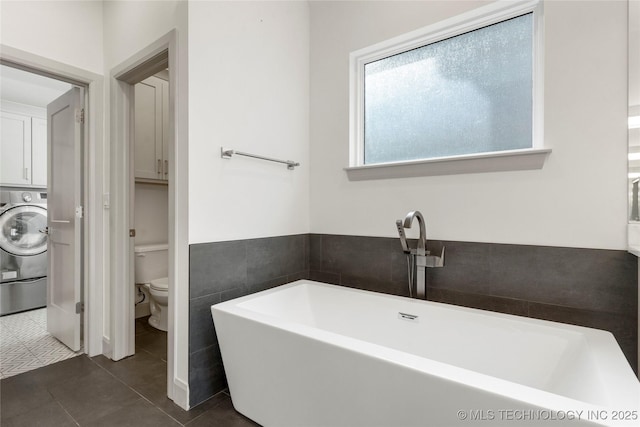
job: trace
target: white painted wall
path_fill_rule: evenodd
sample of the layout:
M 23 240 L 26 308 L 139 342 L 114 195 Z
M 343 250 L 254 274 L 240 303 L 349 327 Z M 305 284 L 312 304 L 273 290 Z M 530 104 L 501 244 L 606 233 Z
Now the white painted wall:
M 188 216 L 189 193 L 187 172 L 188 166 L 189 136 L 188 123 L 188 74 L 187 70 L 188 2 L 183 0 L 168 1 L 142 1 L 104 2 L 105 74 L 109 75 L 112 69 L 120 65 L 171 31 L 176 30 L 176 63 L 171 69 L 176 82 L 175 116 L 173 132 L 175 142 L 175 150 L 173 154 L 173 171 L 168 200 L 170 206 L 174 206 L 176 210 L 170 212 L 169 217 L 174 225 L 173 233 L 170 237 L 173 243 L 170 253 L 170 263 L 169 270 L 174 288 L 172 296 L 174 309 L 173 330 L 169 335 L 169 342 L 173 339 L 175 352 L 173 358 L 169 356 L 169 371 L 173 373 L 173 384 L 169 384 L 174 402 L 185 408 L 188 404 L 187 386 L 188 382 L 189 287 L 188 264 Z M 118 173 L 117 166 L 113 166 L 112 173 Z M 176 190 L 171 192 L 171 186 Z
M 0 4 L 0 42 L 6 45 L 99 74 L 103 74 L 103 31 L 102 1 L 97 0 L 77 1 L 9 1 L 3 0 Z
M 176 0 L 153 0 L 149 1 L 104 1 L 105 38 L 105 63 L 108 69 L 124 61 L 174 28 L 178 28 L 186 32 L 186 1 Z
M 309 72 L 309 10 L 307 2 L 194 2 L 189 4 L 189 193 L 189 243 L 195 243 L 295 234 L 309 232 L 309 145 L 308 128 Z M 301 162 L 301 166 L 290 172 L 284 165 L 240 157 L 225 161 L 219 157 L 221 147 Z
M 165 185 L 142 183 L 136 183 L 135 188 L 134 227 L 136 230 L 135 245 L 152 244 L 166 244 L 168 241 L 168 187 Z
M 395 221 L 414 209 L 421 210 L 427 221 L 428 238 L 451 240 L 615 249 L 626 249 L 626 173 L 627 167 L 626 86 L 626 2 L 592 1 L 545 1 L 546 38 L 545 45 L 545 145 L 553 150 L 543 170 L 350 182 L 342 168 L 348 166 L 348 57 L 350 52 L 479 6 L 480 2 L 419 1 L 415 2 L 311 2 L 311 232 L 323 233 L 396 237 Z

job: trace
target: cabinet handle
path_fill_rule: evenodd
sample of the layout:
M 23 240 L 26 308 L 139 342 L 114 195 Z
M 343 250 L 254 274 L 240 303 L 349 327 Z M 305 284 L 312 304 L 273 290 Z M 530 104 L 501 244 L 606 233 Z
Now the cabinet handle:
M 165 175 L 168 175 L 168 160 L 165 160 L 164 163 L 165 163 L 164 172 Z
M 161 159 L 157 159 L 157 174 L 161 174 L 162 173 L 161 168 L 162 168 Z
M 24 169 L 24 179 L 28 181 L 29 179 L 29 169 L 30 168 L 26 167 Z

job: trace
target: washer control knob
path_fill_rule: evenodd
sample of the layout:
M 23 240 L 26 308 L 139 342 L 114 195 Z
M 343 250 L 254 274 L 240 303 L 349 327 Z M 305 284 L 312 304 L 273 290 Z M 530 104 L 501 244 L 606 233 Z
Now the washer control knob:
M 31 202 L 32 198 L 32 197 L 31 193 L 27 192 L 23 192 L 22 194 L 22 198 L 24 202 Z

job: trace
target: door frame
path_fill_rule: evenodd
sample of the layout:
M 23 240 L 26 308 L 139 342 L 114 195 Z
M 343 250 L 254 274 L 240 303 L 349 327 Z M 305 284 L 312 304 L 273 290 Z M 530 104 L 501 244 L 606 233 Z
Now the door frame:
M 177 35 L 176 30 L 172 30 L 110 71 L 110 107 L 111 159 L 112 165 L 122 165 L 122 170 L 116 174 L 112 167 L 111 184 L 112 219 L 111 236 L 111 270 L 112 278 L 111 301 L 112 359 L 117 360 L 135 353 L 135 288 L 133 284 L 133 241 L 129 236 L 133 207 L 132 195 L 134 184 L 133 145 L 133 120 L 134 84 L 139 82 L 165 68 L 169 68 L 169 126 L 168 149 L 169 171 L 168 177 L 169 223 L 168 237 L 169 253 L 168 272 L 169 290 L 167 352 L 167 396 L 184 409 L 188 409 L 189 393 L 187 380 L 181 379 L 179 374 L 184 370 L 184 358 L 189 349 L 176 346 L 176 342 L 184 343 L 188 336 L 188 307 L 184 307 L 182 294 L 188 287 L 188 248 L 186 227 L 187 221 L 187 208 L 185 202 L 180 202 L 187 192 L 179 190 L 185 187 L 188 171 L 179 164 L 185 160 L 178 153 L 178 120 L 180 113 L 178 106 L 178 78 Z M 178 283 L 184 284 L 178 289 Z M 181 94 L 182 100 L 187 98 Z
M 104 269 L 103 259 L 108 243 L 107 237 L 108 219 L 104 213 L 104 209 L 108 208 L 108 196 L 102 200 L 106 182 L 104 178 L 106 170 L 104 152 L 104 124 L 103 113 L 104 97 L 103 90 L 104 84 L 102 76 L 95 73 L 8 46 L 0 44 L 0 60 L 1 64 L 66 82 L 85 88 L 84 106 L 85 110 L 84 137 L 82 143 L 82 187 L 82 202 L 85 212 L 82 223 L 83 234 L 82 239 L 82 269 L 84 313 L 83 317 L 84 327 L 83 339 L 84 343 L 84 352 L 91 357 L 103 353 L 104 337 L 109 335 L 104 331 L 103 312 L 103 298 L 104 284 L 108 279 L 108 271 Z

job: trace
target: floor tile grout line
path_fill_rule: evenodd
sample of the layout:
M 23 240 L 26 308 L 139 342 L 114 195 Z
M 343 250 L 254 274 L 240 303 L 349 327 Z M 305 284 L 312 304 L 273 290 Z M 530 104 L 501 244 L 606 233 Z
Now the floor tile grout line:
M 163 362 L 168 363 L 166 359 L 156 353 L 149 350 L 143 347 L 138 347 L 139 349 L 140 350 L 149 355 Z
M 69 413 L 62 403 L 57 399 L 55 395 L 51 393 L 48 386 L 44 386 L 44 390 L 50 397 L 52 401 L 56 403 L 73 422 L 76 426 L 80 426 L 79 422 Z M 11 418 L 18 416 L 22 416 L 20 415 L 15 415 Z M 10 377 L 5 377 L 1 379 L 9 378 Z M 26 371 L 25 373 L 29 372 L 30 371 Z
M 191 420 L 187 421 L 184 425 L 186 427 L 193 422 L 205 415 L 207 411 L 211 409 L 216 408 L 222 404 L 222 402 L 219 402 L 219 403 L 206 410 L 201 414 L 197 416 Z M 209 398 L 203 402 L 196 406 L 202 405 L 211 400 L 220 394 L 224 391 L 220 391 Z
M 204 411 L 204 412 L 200 414 L 194 418 L 188 421 L 182 426 L 187 427 L 190 426 L 188 425 L 194 422 L 200 418 L 204 416 L 207 411 Z
M 181 426 L 186 426 L 165 411 L 135 389 L 116 376 L 105 367 L 99 364 L 87 356 L 90 361 L 105 371 L 111 376 L 118 381 L 124 385 L 150 404 L 164 414 L 176 422 Z
M 77 426 L 80 426 L 79 422 L 72 416 L 62 404 L 59 400 L 57 400 L 53 395 L 51 396 L 55 399 L 54 400 L 58 405 L 71 419 Z

